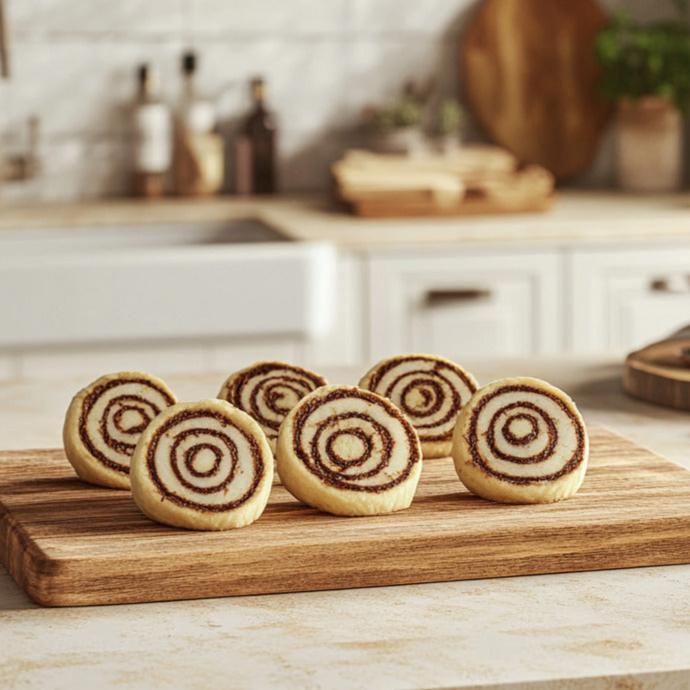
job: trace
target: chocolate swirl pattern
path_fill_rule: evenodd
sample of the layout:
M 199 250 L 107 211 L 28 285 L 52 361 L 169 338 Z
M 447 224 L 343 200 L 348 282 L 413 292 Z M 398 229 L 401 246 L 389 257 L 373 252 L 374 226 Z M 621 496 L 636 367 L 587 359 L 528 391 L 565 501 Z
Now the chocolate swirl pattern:
M 217 397 L 225 400 L 252 416 L 262 428 L 273 450 L 275 450 L 279 427 L 288 412 L 306 395 L 327 383 L 323 377 L 304 368 L 277 361 L 258 362 L 230 376 L 224 383 Z
M 471 491 L 483 497 L 503 502 L 528 503 L 550 502 L 567 498 L 576 492 L 584 479 L 588 457 L 588 439 L 585 425 L 573 401 L 562 391 L 538 379 L 518 378 L 495 381 L 478 391 L 461 412 L 454 435 L 453 456 L 459 477 Z
M 300 500 L 324 511 L 342 515 L 370 515 L 391 512 L 409 507 L 414 495 L 421 471 L 421 451 L 417 437 L 411 424 L 390 401 L 374 393 L 356 387 L 326 386 L 308 395 L 289 413 L 280 429 L 277 451 L 278 472 L 285 487 Z
M 117 488 L 129 488 L 130 458 L 141 434 L 157 415 L 175 402 L 175 396 L 163 381 L 143 372 L 122 372 L 101 377 L 79 392 L 72 401 L 68 409 L 63 430 L 64 447 L 67 457 L 81 478 L 91 483 Z
M 264 435 L 259 426 L 246 414 L 222 400 L 175 404 L 158 417 L 142 435 L 133 456 L 131 477 L 133 498 L 146 515 L 165 524 L 194 529 L 215 530 L 240 527 L 251 523 L 263 512 L 270 492 L 273 472 L 273 457 Z
M 424 457 L 430 458 L 450 455 L 453 431 L 459 411 L 477 389 L 477 383 L 472 375 L 451 360 L 431 355 L 419 354 L 397 356 L 382 360 L 361 379 L 360 386 L 390 399 L 402 410 L 412 423 L 419 436 Z

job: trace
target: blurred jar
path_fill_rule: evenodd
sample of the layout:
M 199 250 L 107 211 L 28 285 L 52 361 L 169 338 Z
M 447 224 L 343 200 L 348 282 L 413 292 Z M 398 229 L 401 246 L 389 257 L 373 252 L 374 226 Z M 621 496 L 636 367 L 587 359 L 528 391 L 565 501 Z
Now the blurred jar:
M 224 142 L 222 137 L 217 131 L 217 115 L 214 103 L 200 95 L 197 88 L 196 77 L 198 61 L 196 53 L 187 50 L 183 55 L 181 63 L 182 79 L 182 89 L 176 115 L 173 175 L 175 194 L 186 196 L 206 196 L 218 193 L 222 186 L 225 174 L 224 157 Z
M 681 113 L 671 101 L 657 96 L 648 96 L 635 100 L 625 99 L 619 102 L 617 110 L 616 157 L 618 184 L 624 191 L 651 193 L 674 192 L 681 188 L 683 180 L 683 126 Z

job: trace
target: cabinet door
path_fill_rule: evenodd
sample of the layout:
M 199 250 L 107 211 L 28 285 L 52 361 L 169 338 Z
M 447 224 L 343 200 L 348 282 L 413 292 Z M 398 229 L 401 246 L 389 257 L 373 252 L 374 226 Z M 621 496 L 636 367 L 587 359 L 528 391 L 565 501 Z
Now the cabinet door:
M 364 282 L 365 269 L 363 256 L 340 250 L 338 254 L 338 259 L 333 280 L 337 288 L 333 301 L 335 305 L 335 312 L 331 326 L 326 333 L 309 339 L 305 344 L 305 365 L 313 368 L 326 367 L 360 367 L 364 357 L 364 344 L 363 333 L 366 326 L 364 322 L 365 315 L 364 302 Z
M 487 253 L 447 252 L 443 254 L 374 256 L 369 260 L 370 332 L 370 356 L 374 359 L 400 352 L 422 351 L 451 357 L 472 356 L 515 356 L 559 351 L 563 340 L 560 301 L 559 267 L 561 261 L 556 253 Z
M 569 262 L 569 294 L 572 316 L 569 337 L 570 349 L 577 352 L 629 351 L 661 338 L 690 323 L 690 247 L 671 248 L 649 248 L 629 250 L 611 249 L 572 252 Z

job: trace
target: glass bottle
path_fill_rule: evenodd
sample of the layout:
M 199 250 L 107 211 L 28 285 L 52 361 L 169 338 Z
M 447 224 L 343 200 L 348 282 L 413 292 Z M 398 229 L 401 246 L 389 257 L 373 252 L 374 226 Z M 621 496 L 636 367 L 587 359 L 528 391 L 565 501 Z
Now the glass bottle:
M 165 193 L 166 177 L 170 167 L 172 158 L 172 120 L 169 108 L 160 98 L 158 82 L 155 72 L 148 64 L 141 64 L 137 70 L 137 81 L 138 87 L 133 116 L 134 142 L 134 191 L 139 196 L 150 197 L 160 197 Z
M 276 151 L 276 139 L 277 131 L 273 115 L 267 108 L 265 98 L 265 81 L 261 78 L 256 78 L 251 81 L 251 92 L 253 104 L 253 109 L 244 122 L 244 134 L 250 148 L 252 193 L 259 194 L 271 194 L 277 192 L 276 165 L 275 157 Z

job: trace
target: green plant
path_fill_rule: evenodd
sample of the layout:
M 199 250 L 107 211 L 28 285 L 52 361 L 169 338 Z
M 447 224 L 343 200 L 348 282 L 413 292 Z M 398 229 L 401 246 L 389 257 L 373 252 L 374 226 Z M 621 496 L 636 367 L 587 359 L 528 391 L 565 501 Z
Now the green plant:
M 422 106 L 413 99 L 406 96 L 400 96 L 374 112 L 372 118 L 372 124 L 377 130 L 384 131 L 389 131 L 407 127 L 420 125 L 422 120 Z
M 373 128 L 381 132 L 388 132 L 406 127 L 421 126 L 424 120 L 425 107 L 432 89 L 432 83 L 420 86 L 409 80 L 404 86 L 399 96 L 394 98 L 384 105 L 379 107 L 367 107 L 364 112 L 364 118 Z
M 464 112 L 458 101 L 454 99 L 446 99 L 440 104 L 437 116 L 437 127 L 438 133 L 442 136 L 458 135 L 464 121 Z
M 607 26 L 600 31 L 596 41 L 596 53 L 603 70 L 601 86 L 604 94 L 612 100 L 619 100 L 625 98 L 637 99 L 644 96 L 653 95 L 664 97 L 675 103 L 679 109 L 686 112 L 690 98 L 690 29 L 687 23 L 688 0 L 673 0 L 679 15 L 677 19 L 643 25 L 635 22 L 625 13 L 616 14 Z

